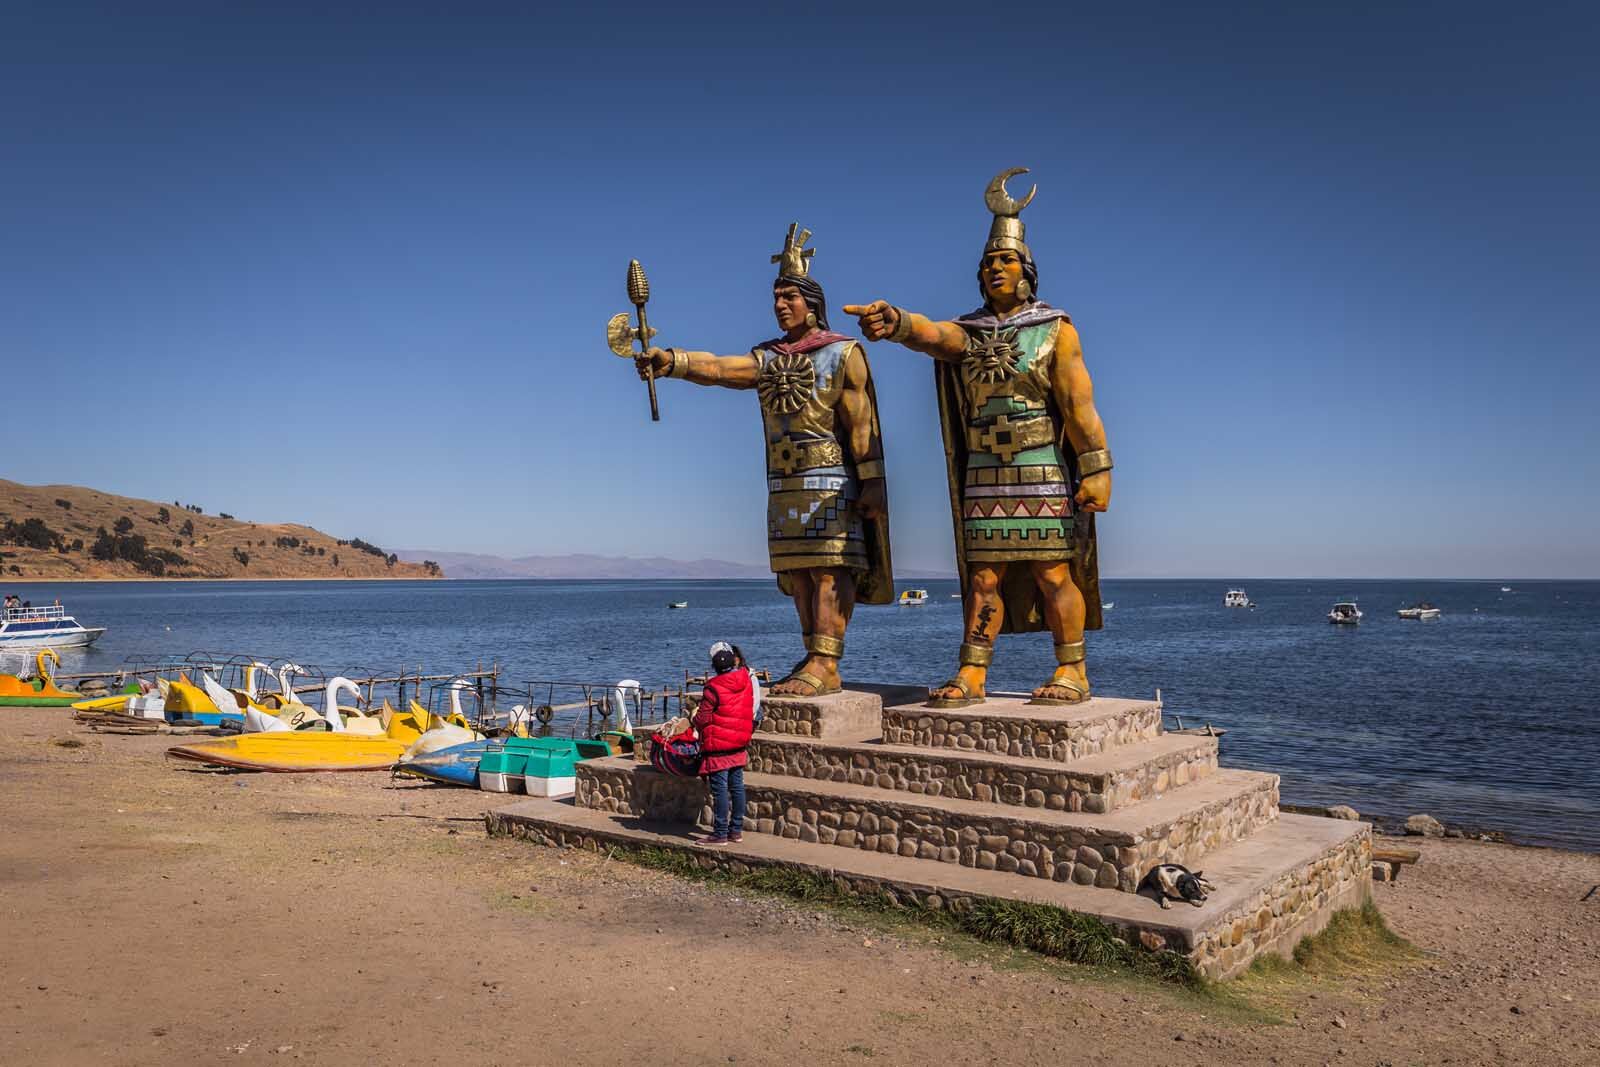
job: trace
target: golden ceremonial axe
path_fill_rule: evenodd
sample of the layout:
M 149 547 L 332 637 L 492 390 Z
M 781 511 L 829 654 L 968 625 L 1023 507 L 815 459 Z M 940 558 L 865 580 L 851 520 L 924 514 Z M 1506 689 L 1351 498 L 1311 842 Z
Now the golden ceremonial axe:
M 639 260 L 630 260 L 627 275 L 627 291 L 630 302 L 634 304 L 638 326 L 630 324 L 628 313 L 620 313 L 612 317 L 607 323 L 607 340 L 611 351 L 619 357 L 634 358 L 648 352 L 651 338 L 658 332 L 648 326 L 645 308 L 649 298 L 649 282 Z M 646 375 L 652 421 L 660 421 L 653 367 L 647 364 Z M 640 344 L 637 353 L 632 346 L 636 340 Z

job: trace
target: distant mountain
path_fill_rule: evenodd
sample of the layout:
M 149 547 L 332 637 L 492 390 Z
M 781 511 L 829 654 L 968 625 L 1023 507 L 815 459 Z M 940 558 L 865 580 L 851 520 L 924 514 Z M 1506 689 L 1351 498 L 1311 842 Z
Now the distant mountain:
M 492 555 L 429 550 L 401 549 L 396 552 L 403 561 L 433 560 L 452 578 L 631 579 L 689 579 L 770 578 L 770 572 L 766 566 L 711 559 L 687 561 L 659 557 L 637 558 L 579 554 L 552 556 L 535 555 L 507 558 Z
M 0 479 L 0 577 L 15 579 L 133 579 L 180 578 L 233 579 L 411 578 L 441 577 L 439 566 L 407 561 L 359 538 L 338 539 L 305 525 L 249 522 L 225 514 L 209 515 L 196 505 L 129 498 L 71 485 L 28 486 Z

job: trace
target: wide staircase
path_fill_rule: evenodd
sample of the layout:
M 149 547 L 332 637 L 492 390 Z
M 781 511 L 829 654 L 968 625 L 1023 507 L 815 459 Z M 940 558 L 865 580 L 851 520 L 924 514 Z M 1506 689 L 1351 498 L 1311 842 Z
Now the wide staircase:
M 1277 775 L 1219 767 L 1216 737 L 1165 731 L 1158 702 L 1099 697 L 1071 707 L 1032 706 L 1021 695 L 998 695 L 965 710 L 929 710 L 924 689 L 861 686 L 823 699 L 767 698 L 764 721 L 751 743 L 744 842 L 715 848 L 692 843 L 691 832 L 710 825 L 709 797 L 703 781 L 666 776 L 627 756 L 579 763 L 575 803 L 528 798 L 488 815 L 490 830 L 551 844 L 598 848 L 644 845 L 692 850 L 705 866 L 789 865 L 826 874 L 841 886 L 929 908 L 961 907 L 973 898 L 1025 899 L 1095 916 L 1149 949 L 1182 952 L 1210 977 L 1230 977 L 1263 952 L 1287 953 L 1339 909 L 1359 905 L 1370 895 L 1370 826 L 1279 812 Z M 1217 887 L 1200 908 L 1176 901 L 1169 910 L 1138 890 L 1145 873 L 1159 863 L 1181 863 Z

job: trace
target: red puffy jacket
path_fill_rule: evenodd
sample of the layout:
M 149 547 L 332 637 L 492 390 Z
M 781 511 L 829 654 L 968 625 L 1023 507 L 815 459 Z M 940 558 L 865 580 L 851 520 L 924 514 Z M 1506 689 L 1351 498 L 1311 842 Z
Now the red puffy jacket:
M 708 679 L 702 698 L 692 721 L 700 736 L 703 757 L 700 774 L 705 775 L 729 768 L 746 766 L 748 759 L 745 749 L 753 733 L 753 690 L 749 674 L 745 669 L 736 668 Z

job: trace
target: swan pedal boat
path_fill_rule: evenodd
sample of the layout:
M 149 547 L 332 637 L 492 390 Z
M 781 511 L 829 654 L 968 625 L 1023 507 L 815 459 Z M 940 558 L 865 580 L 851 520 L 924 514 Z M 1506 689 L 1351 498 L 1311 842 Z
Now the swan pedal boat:
M 86 699 L 84 694 L 60 690 L 54 684 L 51 667 L 46 661 L 52 661 L 58 668 L 60 660 L 59 656 L 53 649 L 45 648 L 38 651 L 35 658 L 38 678 L 32 681 L 25 681 L 14 675 L 0 673 L 0 706 L 65 707 Z
M 414 702 L 406 713 L 396 712 L 385 703 L 383 719 L 363 717 L 349 722 L 364 729 L 292 729 L 247 733 L 232 737 L 176 746 L 166 752 L 174 759 L 244 770 L 284 773 L 309 773 L 331 771 L 377 771 L 390 769 L 411 746 L 422 737 L 429 720 L 427 712 Z

